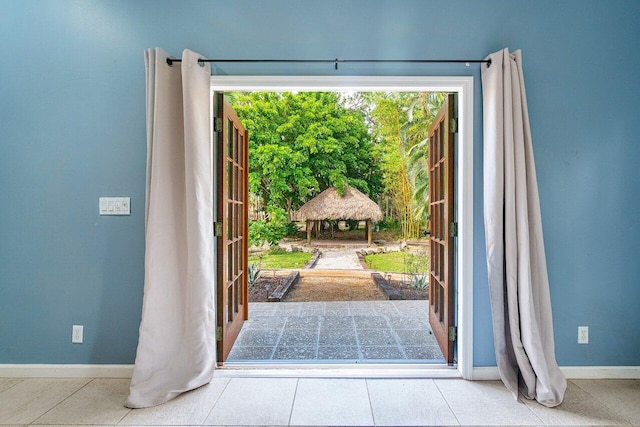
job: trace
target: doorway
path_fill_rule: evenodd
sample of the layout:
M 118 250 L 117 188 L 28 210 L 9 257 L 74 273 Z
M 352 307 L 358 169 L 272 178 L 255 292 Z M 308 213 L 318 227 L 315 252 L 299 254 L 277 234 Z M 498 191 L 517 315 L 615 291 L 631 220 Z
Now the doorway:
M 457 324 L 458 346 L 457 369 L 464 378 L 470 377 L 472 364 L 471 293 L 470 281 L 472 269 L 471 259 L 472 237 L 472 198 L 471 194 L 472 166 L 472 143 L 471 138 L 473 81 L 471 77 L 432 78 L 414 77 L 393 78 L 385 77 L 302 77 L 298 78 L 286 77 L 240 77 L 212 76 L 212 91 L 266 90 L 271 91 L 338 91 L 347 88 L 358 91 L 433 91 L 455 93 L 458 97 L 458 134 L 456 150 L 457 167 L 455 171 L 456 215 L 458 232 L 458 239 L 455 245 L 456 259 L 455 271 L 456 281 L 456 291 L 451 303 L 455 308 L 454 320 Z

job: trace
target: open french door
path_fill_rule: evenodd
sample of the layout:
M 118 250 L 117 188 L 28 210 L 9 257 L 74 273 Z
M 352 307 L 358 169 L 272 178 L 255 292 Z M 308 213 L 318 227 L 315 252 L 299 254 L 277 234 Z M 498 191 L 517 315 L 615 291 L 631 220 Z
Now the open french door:
M 217 212 L 216 234 L 217 240 L 217 360 L 219 365 L 225 361 L 244 323 L 248 318 L 248 280 L 247 276 L 248 256 L 248 133 L 227 101 L 222 93 L 217 93 L 218 114 L 215 123 L 214 130 L 217 134 L 217 184 L 216 188 Z
M 456 338 L 456 330 L 454 324 L 454 294 L 453 289 L 454 271 L 453 266 L 454 244 L 453 239 L 456 233 L 454 219 L 453 199 L 454 185 L 453 179 L 454 173 L 453 167 L 455 122 L 454 117 L 454 95 L 448 95 L 428 132 L 429 144 L 430 247 L 429 313 L 429 321 L 437 341 L 448 364 L 452 365 L 454 361 L 454 342 Z

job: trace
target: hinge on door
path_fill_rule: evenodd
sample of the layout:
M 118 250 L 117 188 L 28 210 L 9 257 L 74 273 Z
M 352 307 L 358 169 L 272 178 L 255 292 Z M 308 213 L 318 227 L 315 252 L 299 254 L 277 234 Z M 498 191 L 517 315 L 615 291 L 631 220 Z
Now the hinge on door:
M 458 131 L 458 122 L 457 118 L 451 118 L 449 124 L 449 131 L 452 133 L 457 133 Z
M 223 328 L 221 327 L 217 327 L 216 330 L 216 340 L 218 341 L 222 341 L 223 337 Z
M 213 233 L 214 231 L 214 237 L 219 237 L 223 235 L 223 229 L 222 222 L 214 222 L 214 228 Z
M 216 117 L 213 122 L 213 128 L 214 132 L 222 132 L 223 124 L 222 118 Z
M 448 330 L 448 337 L 449 341 L 456 341 L 457 337 L 457 327 L 453 326 L 450 326 Z
M 449 236 L 452 237 L 458 237 L 458 226 L 457 222 L 451 222 L 449 228 Z

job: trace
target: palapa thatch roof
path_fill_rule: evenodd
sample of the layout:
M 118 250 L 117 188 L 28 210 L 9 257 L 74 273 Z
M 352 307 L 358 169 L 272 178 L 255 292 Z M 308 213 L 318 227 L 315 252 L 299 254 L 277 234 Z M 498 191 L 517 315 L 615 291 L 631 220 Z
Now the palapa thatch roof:
M 297 212 L 297 217 L 301 220 L 344 220 L 348 219 L 357 220 L 365 220 L 370 219 L 378 221 L 382 219 L 383 215 L 381 210 L 378 205 L 361 192 L 352 187 L 347 187 L 343 196 L 339 195 L 335 186 L 322 191 L 319 195 L 305 203 Z

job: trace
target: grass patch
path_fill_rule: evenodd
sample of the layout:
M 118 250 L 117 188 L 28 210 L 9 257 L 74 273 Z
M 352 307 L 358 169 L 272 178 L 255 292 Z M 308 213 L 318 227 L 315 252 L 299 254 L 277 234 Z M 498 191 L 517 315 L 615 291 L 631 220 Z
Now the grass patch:
M 429 260 L 427 255 L 423 253 L 409 253 L 401 251 L 379 254 L 371 254 L 365 256 L 365 261 L 369 268 L 382 272 L 401 273 L 407 273 L 423 275 L 427 275 L 429 270 Z
M 311 253 L 303 252 L 270 251 L 263 253 L 262 259 L 258 256 L 249 256 L 249 263 L 259 264 L 261 268 L 286 269 L 293 269 L 302 268 L 310 259 L 312 255 Z
M 369 268 L 379 271 L 388 272 L 403 273 L 405 270 L 405 262 L 406 254 L 403 251 L 395 252 L 376 254 L 365 255 L 365 261 Z

